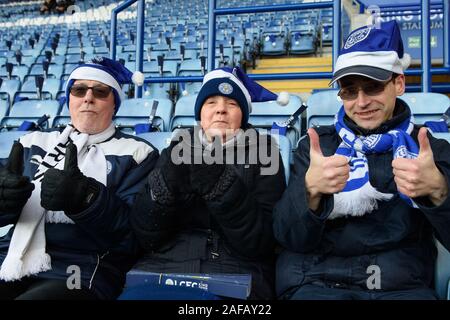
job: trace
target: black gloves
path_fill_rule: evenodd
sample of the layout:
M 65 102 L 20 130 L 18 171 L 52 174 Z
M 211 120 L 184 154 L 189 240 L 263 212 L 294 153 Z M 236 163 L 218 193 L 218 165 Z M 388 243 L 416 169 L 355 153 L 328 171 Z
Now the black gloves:
M 41 206 L 46 209 L 56 211 L 62 210 L 69 215 L 79 213 L 89 207 L 96 199 L 100 191 L 99 182 L 82 174 L 77 165 L 77 147 L 71 142 L 66 149 L 64 170 L 60 170 L 52 168 L 45 172 L 41 188 Z
M 182 163 L 178 165 L 174 164 L 170 158 L 169 158 L 161 168 L 161 173 L 168 189 L 174 195 L 184 194 L 192 192 L 189 185 L 189 168 L 187 164 Z
M 194 160 L 193 164 L 189 165 L 190 171 L 190 183 L 193 191 L 201 196 L 205 195 L 212 191 L 213 187 L 218 183 L 219 179 L 223 172 L 225 168 L 225 164 L 219 164 L 213 163 L 212 158 L 206 159 L 207 155 L 203 155 L 205 158 Z M 226 159 L 224 154 L 223 161 Z M 205 160 L 208 163 L 212 164 L 206 164 Z
M 34 184 L 31 183 L 29 178 L 22 175 L 24 167 L 23 160 L 23 147 L 19 142 L 15 142 L 11 150 L 6 166 L 0 169 L 0 212 L 19 214 L 34 189 Z

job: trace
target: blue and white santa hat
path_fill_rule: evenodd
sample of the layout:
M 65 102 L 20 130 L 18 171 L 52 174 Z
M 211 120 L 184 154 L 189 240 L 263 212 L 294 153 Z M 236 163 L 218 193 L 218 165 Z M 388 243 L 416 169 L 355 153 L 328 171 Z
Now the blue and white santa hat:
M 67 104 L 69 105 L 70 89 L 76 80 L 94 80 L 106 84 L 112 88 L 115 100 L 115 113 L 120 108 L 121 101 L 125 99 L 125 96 L 122 90 L 122 86 L 123 84 L 132 82 L 139 86 L 143 84 L 144 77 L 141 72 L 137 72 L 133 73 L 125 67 L 122 63 L 105 57 L 97 57 L 92 60 L 78 66 L 72 71 L 68 79 L 67 79 L 65 91 Z
M 409 54 L 405 53 L 399 27 L 396 21 L 389 21 L 359 28 L 350 33 L 343 47 L 340 52 L 334 69 L 334 73 L 330 85 L 345 76 L 350 75 L 361 75 L 379 81 L 386 81 L 390 79 L 393 73 L 399 74 L 403 74 L 408 67 L 411 61 Z
M 224 67 L 213 70 L 204 76 L 203 83 L 196 99 L 195 108 L 195 119 L 200 122 L 200 112 L 205 100 L 212 96 L 218 95 L 234 99 L 239 105 L 242 111 L 242 125 L 246 125 L 252 109 L 252 102 L 259 102 L 275 100 L 281 105 L 287 105 L 289 102 L 289 94 L 286 92 L 281 92 L 278 96 L 274 93 L 266 89 L 251 79 L 238 67 L 231 68 L 229 67 Z

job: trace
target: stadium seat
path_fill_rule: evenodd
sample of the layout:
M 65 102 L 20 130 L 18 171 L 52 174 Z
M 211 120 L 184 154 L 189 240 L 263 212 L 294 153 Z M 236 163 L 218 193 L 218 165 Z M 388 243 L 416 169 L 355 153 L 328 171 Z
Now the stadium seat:
M 32 99 L 38 99 L 37 91 L 36 87 L 35 78 L 34 76 L 28 76 L 26 81 L 22 86 L 21 90 L 16 93 L 16 97 Z M 41 99 L 55 99 L 58 91 L 60 87 L 60 79 L 48 78 L 44 80 L 42 88 L 42 95 Z
M 316 33 L 315 26 L 307 24 L 305 25 L 294 26 L 292 30 L 291 28 L 290 35 L 290 54 L 310 54 L 316 52 Z
M 189 95 L 181 98 L 177 101 L 172 119 L 171 118 L 170 130 L 172 131 L 178 128 L 187 128 L 195 126 L 197 123 L 194 116 L 194 110 L 195 102 L 197 95 Z
M 261 41 L 262 45 L 261 54 L 264 55 L 271 55 L 269 56 L 278 55 L 282 55 L 286 54 L 286 36 L 285 27 L 276 26 L 274 27 L 267 27 L 263 32 Z
M 7 115 L 9 111 L 9 105 L 8 101 L 4 100 L 0 100 L 0 119 Z
M 170 145 L 172 136 L 173 136 L 173 132 L 146 132 L 148 133 L 143 133 L 136 135 L 148 141 L 149 142 L 161 153 L 161 151 Z
M 289 117 L 295 113 L 300 107 L 302 103 L 301 99 L 295 95 L 290 95 L 289 103 L 285 106 L 280 106 L 276 101 L 258 102 L 252 103 L 252 111 L 249 117 L 249 123 L 256 128 L 261 129 L 266 129 L 270 131 L 274 122 L 281 124 L 289 119 Z M 301 134 L 301 119 L 299 118 L 287 129 L 287 136 L 289 139 L 292 146 L 296 146 Z
M 439 299 L 450 300 L 450 252 L 437 240 L 435 240 L 436 247 L 438 252 L 435 268 L 435 289 Z
M 444 94 L 428 92 L 429 93 L 420 92 L 418 93 L 406 93 L 398 98 L 405 100 L 404 101 L 409 105 L 414 116 L 414 120 L 416 124 L 424 124 L 425 121 L 434 121 L 439 120 L 444 113 L 450 105 L 450 98 Z
M 3 131 L 1 132 L 0 133 L 0 159 L 4 159 L 8 157 L 11 150 L 12 144 L 13 146 L 14 141 L 16 141 L 22 136 L 30 132 L 26 131 Z
M 69 109 L 67 105 L 68 104 L 64 104 L 61 109 L 59 114 L 53 118 L 52 127 L 55 128 L 59 128 L 67 126 L 71 121 Z
M 283 163 L 285 175 L 286 182 L 286 186 L 288 183 L 290 174 L 290 170 L 291 152 L 292 152 L 290 140 L 285 136 L 281 135 L 272 134 L 272 135 L 276 141 L 277 141 L 280 153 Z
M 316 92 L 312 94 L 309 98 L 307 103 L 308 107 L 306 111 L 307 125 L 307 129 L 313 126 L 328 125 L 332 125 L 334 122 L 334 116 L 342 105 L 342 101 L 338 100 L 339 97 L 337 96 L 338 90 L 330 89 L 332 90 L 325 90 Z
M 138 99 L 127 99 L 123 101 L 114 119 L 116 126 L 121 130 L 131 132 L 136 124 L 141 123 L 148 123 L 154 100 L 159 102 L 155 117 L 153 121 L 154 127 L 158 127 L 158 131 L 168 131 L 169 127 L 170 119 L 172 112 L 172 102 L 168 99 L 158 98 L 160 99 L 147 99 L 142 98 Z
M 4 117 L 0 123 L 1 128 L 11 129 L 15 129 L 19 127 L 25 120 L 30 121 L 36 121 L 44 115 L 48 115 L 52 119 L 58 114 L 60 107 L 59 102 L 52 100 L 23 100 L 15 103 L 11 108 L 8 116 Z M 49 127 L 48 121 L 44 125 L 44 129 Z
M 438 254 L 436 262 L 435 275 L 435 289 L 437 294 L 440 299 L 445 299 L 450 300 L 450 253 L 437 239 L 435 242 Z M 446 139 L 450 144 L 450 133 L 433 133 L 433 136 L 440 139 Z
M 149 98 L 158 99 L 162 98 L 166 99 L 170 99 L 170 95 L 169 93 L 171 89 L 171 84 L 169 83 L 146 83 L 148 84 L 144 84 L 144 87 L 143 98 Z
M 2 99 L 6 99 L 11 106 L 13 104 L 16 92 L 18 91 L 21 83 L 19 79 L 4 79 L 1 85 L 0 90 L 0 96 Z
M 5 159 L 8 157 L 11 150 L 12 144 L 13 146 L 14 141 L 16 141 L 22 136 L 27 133 L 29 132 L 26 131 L 3 131 L 5 132 L 0 132 L 0 159 Z M 2 237 L 7 234 L 7 233 L 12 226 L 13 225 L 5 225 L 7 226 L 0 227 L 0 237 Z

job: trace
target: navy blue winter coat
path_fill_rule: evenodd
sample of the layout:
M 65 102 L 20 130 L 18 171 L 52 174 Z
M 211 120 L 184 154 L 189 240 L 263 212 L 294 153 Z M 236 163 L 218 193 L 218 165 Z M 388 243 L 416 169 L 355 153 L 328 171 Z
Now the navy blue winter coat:
M 432 287 L 436 253 L 433 237 L 433 232 L 447 249 L 450 249 L 450 194 L 440 206 L 434 206 L 425 198 L 414 199 L 420 208 L 414 209 L 399 198 L 393 175 L 391 163 L 393 159 L 392 150 L 382 154 L 372 154 L 367 156 L 371 183 L 379 192 L 396 194 L 391 200 L 379 202 L 379 207 L 371 213 L 358 217 L 337 218 L 333 220 L 326 220 L 333 207 L 333 196 L 322 196 L 319 210 L 315 213 L 308 208 L 305 184 L 305 174 L 309 166 L 309 137 L 300 141 L 288 187 L 283 196 L 274 208 L 274 233 L 277 240 L 285 249 L 278 258 L 276 284 L 278 297 L 287 298 L 303 285 L 318 282 L 332 287 L 351 288 L 367 291 L 368 267 L 372 265 L 379 266 L 381 271 L 381 290 L 385 291 Z M 447 141 L 436 139 L 429 135 L 436 165 L 450 184 L 450 146 Z M 324 126 L 316 129 L 320 138 L 320 146 L 325 157 L 333 155 L 341 141 L 333 126 Z M 378 129 L 385 132 L 397 124 L 398 118 L 410 114 L 408 107 Z M 411 134 L 417 144 L 417 126 Z M 355 124 L 348 123 L 355 132 L 359 131 Z

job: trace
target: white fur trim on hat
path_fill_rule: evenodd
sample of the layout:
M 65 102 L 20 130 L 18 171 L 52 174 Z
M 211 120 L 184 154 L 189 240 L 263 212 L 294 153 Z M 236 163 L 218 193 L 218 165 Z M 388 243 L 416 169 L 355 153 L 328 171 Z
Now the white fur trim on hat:
M 101 82 L 115 89 L 119 95 L 121 100 L 125 100 L 125 96 L 119 84 L 115 78 L 107 72 L 94 66 L 90 67 L 87 65 L 75 69 L 70 75 L 66 82 L 66 86 L 70 80 L 92 80 Z
M 389 71 L 399 74 L 403 74 L 407 66 L 405 68 L 401 59 L 399 59 L 397 52 L 393 51 L 379 51 L 373 52 L 357 51 L 354 52 L 343 54 L 339 56 L 336 62 L 334 73 L 335 73 L 342 69 L 349 67 L 360 65 L 380 68 Z M 404 54 L 403 61 L 406 65 L 407 61 L 406 54 Z
M 247 89 L 243 84 L 234 74 L 218 69 L 219 70 L 214 70 L 208 73 L 204 76 L 203 83 L 204 84 L 209 81 L 214 79 L 221 78 L 227 78 L 234 82 L 241 90 L 243 93 L 247 101 L 249 109 L 249 113 L 251 113 L 252 109 L 251 97 Z

